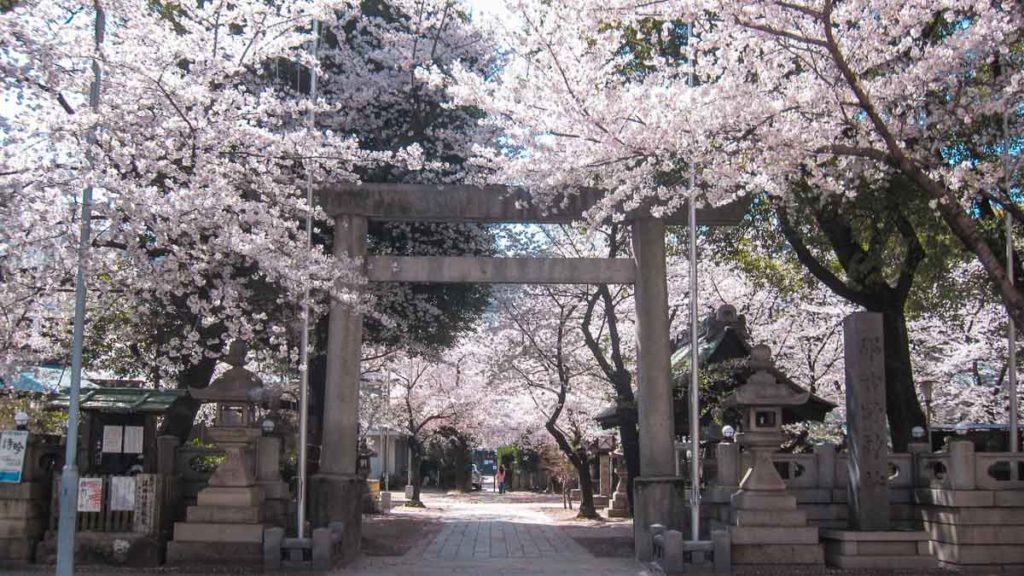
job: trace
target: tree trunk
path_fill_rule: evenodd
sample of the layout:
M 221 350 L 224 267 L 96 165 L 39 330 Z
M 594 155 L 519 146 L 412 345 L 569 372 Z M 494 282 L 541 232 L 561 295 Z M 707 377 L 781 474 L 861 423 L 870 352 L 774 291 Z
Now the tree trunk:
M 577 465 L 575 461 L 573 463 L 578 473 L 581 495 L 581 500 L 577 517 L 592 519 L 599 518 L 594 502 L 594 485 L 589 462 L 586 454 L 581 451 L 579 458 L 581 465 Z
M 636 420 L 635 404 L 631 403 L 628 411 L 629 417 L 624 416 L 628 412 L 620 406 L 621 422 L 619 428 L 623 454 L 628 472 L 627 485 L 630 514 L 633 515 L 633 480 L 640 475 L 639 446 L 639 433 Z
M 555 420 L 560 410 L 557 410 L 552 418 L 546 422 L 545 427 L 554 439 L 559 448 L 573 466 L 576 471 L 580 483 L 581 501 L 577 517 L 582 518 L 595 519 L 599 518 L 594 505 L 593 492 L 593 481 L 590 473 L 589 460 L 584 450 L 574 450 L 562 431 L 555 426 Z
M 912 429 L 916 426 L 925 427 L 925 417 L 918 400 L 912 370 L 909 339 L 904 312 L 901 303 L 880 311 L 883 315 L 883 338 L 887 415 L 894 452 L 906 452 L 909 444 L 912 440 Z
M 472 466 L 471 457 L 467 444 L 460 440 L 457 445 L 455 457 L 455 475 L 456 489 L 461 492 L 472 492 L 472 478 L 470 472 Z
M 421 442 L 417 439 L 411 437 L 410 441 L 411 459 L 411 477 L 413 489 L 412 499 L 406 503 L 407 506 L 418 507 L 425 507 L 421 501 L 422 469 L 421 471 L 423 451 Z
M 199 400 L 187 395 L 174 400 L 165 414 L 159 433 L 163 435 L 175 435 L 183 444 L 187 439 L 192 429 L 195 417 L 201 405 Z M 190 366 L 181 372 L 177 379 L 177 389 L 202 388 L 209 386 L 218 360 L 204 357 L 198 364 Z

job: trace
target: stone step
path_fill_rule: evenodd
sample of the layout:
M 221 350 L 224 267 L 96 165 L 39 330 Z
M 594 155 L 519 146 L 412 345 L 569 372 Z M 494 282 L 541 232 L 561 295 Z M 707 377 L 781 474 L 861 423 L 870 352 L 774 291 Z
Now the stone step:
M 261 508 L 257 506 L 238 507 L 234 506 L 188 506 L 185 519 L 189 523 L 218 523 L 241 524 L 258 524 L 262 522 Z
M 200 506 L 235 506 L 240 507 L 259 506 L 263 499 L 262 490 L 255 486 L 248 487 L 208 487 L 199 492 L 196 503 Z
M 731 496 L 731 504 L 733 508 L 738 509 L 765 510 L 796 510 L 796 498 L 786 492 L 750 491 L 741 491 Z
M 1024 508 L 997 508 L 993 507 L 973 508 L 932 507 L 926 506 L 920 509 L 922 520 L 926 522 L 941 524 L 972 525 L 992 525 L 1009 526 L 1013 525 L 1020 526 L 1024 525 Z
M 954 544 L 988 544 L 992 545 L 1005 544 L 1024 544 L 1024 526 L 1009 525 L 1005 526 L 985 526 L 975 525 L 965 526 L 961 525 L 941 524 L 926 522 L 924 525 L 931 538 L 936 541 Z
M 167 543 L 166 564 L 170 566 L 199 566 L 220 565 L 243 566 L 261 566 L 263 562 L 262 553 L 262 543 L 201 542 L 192 542 L 172 541 Z
M 734 542 L 731 548 L 731 559 L 734 564 L 741 564 L 804 565 L 824 566 L 824 554 L 823 547 L 818 544 L 744 544 L 738 545 Z
M 742 544 L 758 545 L 763 544 L 778 544 L 782 545 L 791 544 L 811 544 L 818 545 L 818 527 L 776 527 L 754 526 L 734 526 L 729 529 L 733 545 Z
M 312 538 L 303 538 L 289 537 L 282 539 L 281 548 L 286 549 L 312 549 Z
M 828 565 L 844 569 L 878 569 L 887 571 L 894 570 L 927 570 L 937 568 L 937 562 L 932 556 L 894 556 L 856 555 L 850 556 L 846 555 L 834 556 L 828 556 Z
M 733 510 L 733 524 L 737 526 L 794 526 L 803 527 L 807 526 L 807 513 L 803 510 Z
M 181 542 L 234 543 L 248 543 L 263 544 L 263 524 L 199 523 L 176 522 L 174 526 L 174 541 Z
M 1004 565 L 1024 563 L 1024 546 L 1014 545 L 987 545 L 951 544 L 932 541 L 932 548 L 933 552 L 939 561 L 960 565 Z

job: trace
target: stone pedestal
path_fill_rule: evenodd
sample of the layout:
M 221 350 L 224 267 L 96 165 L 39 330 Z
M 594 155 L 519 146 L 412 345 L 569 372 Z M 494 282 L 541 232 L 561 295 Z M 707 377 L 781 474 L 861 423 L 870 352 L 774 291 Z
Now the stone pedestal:
M 610 518 L 628 518 L 630 515 L 628 496 L 628 469 L 624 457 L 617 457 L 617 467 L 616 472 L 618 476 L 618 483 L 605 514 Z
M 225 458 L 211 477 L 207 487 L 199 492 L 196 506 L 188 507 L 185 521 L 175 523 L 173 541 L 167 544 L 167 565 L 225 564 L 254 566 L 263 564 L 263 491 L 256 481 L 249 452 L 243 443 L 229 442 L 225 449 Z M 254 440 L 260 431 L 249 428 L 236 428 L 226 435 L 218 435 L 211 430 L 211 436 L 229 436 L 241 440 L 245 435 Z
M 732 525 L 729 530 L 732 545 L 731 556 L 733 564 L 798 564 L 821 565 L 824 561 L 823 549 L 818 542 L 818 528 L 807 524 L 806 512 L 797 508 L 795 497 L 789 494 L 770 459 L 772 448 L 759 446 L 754 455 L 754 465 L 744 478 L 740 490 L 732 496 Z
M 341 541 L 338 546 L 344 562 L 354 559 L 360 548 L 362 508 L 362 500 L 368 488 L 364 477 L 356 474 L 315 474 L 310 479 L 310 519 L 313 527 L 324 527 L 341 522 Z
M 634 540 L 637 559 L 644 561 L 651 561 L 653 557 L 651 525 L 662 525 L 666 530 L 673 529 L 682 531 L 689 516 L 687 504 L 687 490 L 685 478 L 672 476 L 660 477 L 641 477 L 634 479 Z
M 929 535 L 923 531 L 860 531 L 827 529 L 821 531 L 821 537 L 825 545 L 826 562 L 830 566 L 846 569 L 924 570 L 935 568 L 938 564 L 931 554 Z
M 266 436 L 259 439 L 257 443 L 257 484 L 261 489 L 264 496 L 263 511 L 263 520 L 267 525 L 282 526 L 287 526 L 290 495 L 287 483 L 282 480 L 280 474 L 280 454 L 281 438 Z

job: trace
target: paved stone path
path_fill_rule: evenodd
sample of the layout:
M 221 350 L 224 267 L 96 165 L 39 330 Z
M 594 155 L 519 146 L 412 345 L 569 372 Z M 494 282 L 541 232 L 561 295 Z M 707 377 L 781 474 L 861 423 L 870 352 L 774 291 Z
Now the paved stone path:
M 495 576 L 536 574 L 566 576 L 575 574 L 599 576 L 651 574 L 630 558 L 597 558 L 571 538 L 543 508 L 552 507 L 554 503 L 517 502 L 510 498 L 481 495 L 476 498 L 441 498 L 428 500 L 429 512 L 445 523 L 436 535 L 417 544 L 403 556 L 365 557 L 337 575 L 394 575 L 403 576 L 468 575 Z M 392 514 L 409 514 L 399 508 Z

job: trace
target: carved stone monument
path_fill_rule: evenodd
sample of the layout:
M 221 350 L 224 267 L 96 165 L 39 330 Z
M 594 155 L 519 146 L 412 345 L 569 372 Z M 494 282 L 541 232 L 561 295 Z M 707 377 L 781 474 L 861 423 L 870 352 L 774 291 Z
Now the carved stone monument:
M 208 430 L 210 439 L 225 451 L 225 456 L 209 480 L 207 487 L 198 493 L 197 505 L 188 507 L 185 522 L 176 522 L 174 529 L 174 541 L 168 543 L 167 564 L 197 564 L 214 560 L 218 563 L 262 564 L 263 519 L 264 492 L 257 483 L 252 456 L 253 447 L 262 434 L 254 424 L 252 407 L 262 393 L 262 384 L 259 378 L 244 367 L 247 350 L 244 343 L 237 341 L 231 344 L 228 355 L 222 360 L 232 367 L 204 389 L 192 389 L 189 394 L 202 401 L 217 404 L 216 423 Z
M 782 439 L 782 411 L 784 406 L 802 405 L 808 401 L 809 393 L 795 386 L 790 386 L 778 381 L 771 371 L 773 364 L 770 349 L 762 344 L 752 348 L 749 365 L 753 372 L 746 382 L 725 399 L 724 405 L 737 407 L 743 413 L 742 430 L 736 437 L 740 446 L 752 454 L 753 464 L 741 480 L 739 490 L 731 496 L 733 515 L 730 531 L 733 564 L 802 564 L 821 565 L 824 561 L 823 549 L 818 542 L 818 528 L 807 524 L 806 512 L 797 508 L 796 498 L 787 491 L 786 485 L 773 464 L 771 456 L 780 446 Z
M 849 528 L 856 530 L 888 530 L 890 526 L 890 509 L 888 479 L 888 459 L 882 315 L 877 313 L 859 312 L 846 317 L 843 324 L 845 349 L 849 484 L 848 490 L 849 508 Z
M 829 565 L 853 569 L 932 569 L 936 563 L 929 553 L 929 538 L 926 532 L 908 530 L 900 531 L 890 530 L 889 451 L 887 440 L 883 326 L 883 317 L 880 313 L 860 312 L 847 316 L 843 321 L 846 374 L 846 399 L 847 417 L 849 530 L 822 530 L 821 535 L 826 547 L 826 560 Z

